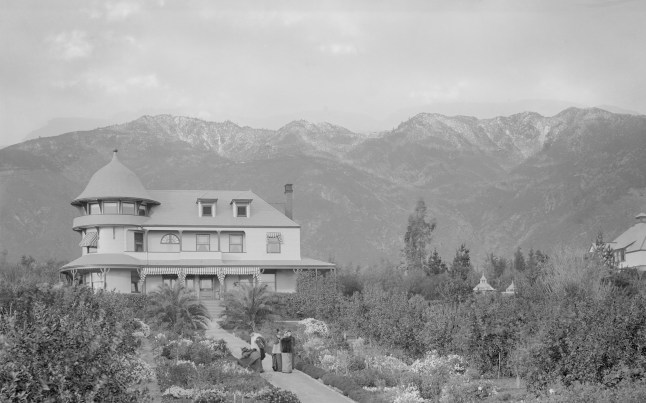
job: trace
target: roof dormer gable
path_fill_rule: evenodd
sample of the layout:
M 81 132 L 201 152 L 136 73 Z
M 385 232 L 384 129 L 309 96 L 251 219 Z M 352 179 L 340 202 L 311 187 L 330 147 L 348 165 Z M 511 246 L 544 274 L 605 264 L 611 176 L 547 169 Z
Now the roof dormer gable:
M 250 217 L 251 213 L 251 207 L 252 199 L 233 199 L 230 203 L 232 207 L 233 217 Z
M 217 198 L 198 198 L 196 202 L 198 209 L 198 215 L 201 217 L 216 217 Z

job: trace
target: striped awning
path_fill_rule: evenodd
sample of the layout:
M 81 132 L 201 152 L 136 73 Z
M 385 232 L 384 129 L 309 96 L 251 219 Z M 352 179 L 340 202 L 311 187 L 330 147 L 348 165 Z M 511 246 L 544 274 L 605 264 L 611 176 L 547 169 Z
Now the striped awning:
M 174 274 L 178 274 L 180 271 L 180 269 L 171 267 L 147 267 L 143 269 L 146 274 L 149 275 L 157 275 Z
M 96 231 L 90 231 L 92 232 L 87 232 L 79 244 L 80 247 L 95 247 L 97 246 L 98 234 Z
M 183 272 L 187 275 L 218 275 L 222 274 L 229 275 L 257 275 L 260 271 L 260 267 L 181 267 L 183 268 L 175 267 L 145 267 L 143 270 L 146 275 L 157 275 L 178 274 Z
M 267 237 L 268 239 L 272 238 L 276 238 L 278 241 L 278 242 L 282 243 L 282 234 L 279 232 L 269 232 L 267 233 Z

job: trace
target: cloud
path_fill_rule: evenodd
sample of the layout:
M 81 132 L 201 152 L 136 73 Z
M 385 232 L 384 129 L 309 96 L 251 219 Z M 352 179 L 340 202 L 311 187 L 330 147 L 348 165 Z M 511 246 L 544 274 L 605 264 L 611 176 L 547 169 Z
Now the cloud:
M 89 41 L 85 32 L 77 30 L 72 30 L 74 31 L 60 33 L 54 36 L 50 36 L 47 40 L 52 46 L 52 51 L 56 56 L 66 60 L 70 60 L 89 57 L 93 50 L 93 46 Z
M 138 13 L 141 9 L 140 3 L 132 2 L 118 2 L 116 3 L 108 3 L 105 5 L 106 9 L 106 19 L 109 21 L 113 21 L 124 20 L 134 14 Z
M 426 104 L 430 104 L 436 102 L 456 101 L 463 97 L 465 91 L 469 86 L 468 81 L 462 80 L 450 85 L 443 84 L 433 85 L 423 89 L 417 89 L 410 92 L 409 97 L 413 99 L 418 100 Z
M 319 46 L 319 50 L 323 53 L 328 53 L 334 55 L 341 55 L 356 54 L 358 50 L 355 45 L 346 43 L 332 43 L 328 44 L 323 44 Z
M 52 84 L 55 88 L 64 89 L 72 89 L 74 88 L 93 91 L 102 91 L 107 94 L 124 94 L 134 89 L 157 89 L 163 87 L 155 73 L 141 75 L 137 75 L 121 78 L 116 78 L 112 76 L 95 73 L 87 73 L 76 79 L 65 81 L 57 81 Z

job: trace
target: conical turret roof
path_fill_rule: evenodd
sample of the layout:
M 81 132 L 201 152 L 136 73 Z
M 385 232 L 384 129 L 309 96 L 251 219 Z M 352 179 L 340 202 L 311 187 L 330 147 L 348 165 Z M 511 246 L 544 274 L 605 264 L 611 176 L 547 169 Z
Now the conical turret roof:
M 117 150 L 114 150 L 112 160 L 106 165 L 93 174 L 89 182 L 81 194 L 71 202 L 74 204 L 78 204 L 84 201 L 103 199 L 131 199 L 142 200 L 154 203 L 159 203 L 152 199 L 136 174 L 120 162 L 117 156 Z

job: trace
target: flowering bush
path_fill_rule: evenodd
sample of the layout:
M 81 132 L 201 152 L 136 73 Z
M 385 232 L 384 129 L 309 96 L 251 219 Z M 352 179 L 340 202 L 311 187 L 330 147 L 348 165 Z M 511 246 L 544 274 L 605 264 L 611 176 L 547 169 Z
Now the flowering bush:
M 420 395 L 419 391 L 416 387 L 412 385 L 407 386 L 398 388 L 393 403 L 424 403 L 424 399 Z
M 347 374 L 349 365 L 350 357 L 347 351 L 343 350 L 338 350 L 333 354 L 327 354 L 323 356 L 321 360 L 321 364 L 324 369 L 337 373 Z
M 286 390 L 272 387 L 272 388 L 265 389 L 255 397 L 258 400 L 264 401 L 268 403 L 300 403 L 300 401 L 296 395 L 293 392 Z
M 374 368 L 381 371 L 403 371 L 408 370 L 408 365 L 404 362 L 396 357 L 390 356 L 376 356 L 375 355 L 366 357 L 366 365 L 369 367 Z
M 193 397 L 194 403 L 222 403 L 226 401 L 226 396 L 224 392 L 220 389 L 205 389 L 194 392 Z
M 410 370 L 416 373 L 426 375 L 431 375 L 440 368 L 447 369 L 450 374 L 463 374 L 467 368 L 467 364 L 463 357 L 454 354 L 446 356 L 439 356 L 436 350 L 429 352 L 427 352 L 424 358 L 417 360 L 410 366 Z
M 184 398 L 188 399 L 192 398 L 194 394 L 194 390 L 192 389 L 185 389 L 181 387 L 173 385 L 164 391 L 163 390 L 162 396 L 169 396 L 173 397 L 177 399 Z
M 116 358 L 117 365 L 119 365 L 122 369 L 121 373 L 123 374 L 124 381 L 134 384 L 139 384 L 142 382 L 150 381 L 154 380 L 155 374 L 153 369 L 150 365 L 134 355 L 123 355 Z
M 493 395 L 497 394 L 493 384 L 489 381 L 482 380 L 472 381 L 468 380 L 465 376 L 459 376 L 452 377 L 442 390 L 440 402 L 445 403 L 468 403 L 481 400 L 484 400 Z
M 150 335 L 151 331 L 150 327 L 145 323 L 141 320 L 137 318 L 133 319 L 135 330 L 132 334 L 136 337 L 147 337 Z
M 304 334 L 309 337 L 316 336 L 326 337 L 329 336 L 329 329 L 326 323 L 322 321 L 312 318 L 307 318 L 298 322 L 299 324 L 304 326 Z
M 168 360 L 157 365 L 157 378 L 161 387 L 168 387 L 174 385 L 184 387 L 188 387 L 192 385 L 192 381 L 198 376 L 197 368 L 192 361 L 188 361 L 180 360 L 176 362 Z

